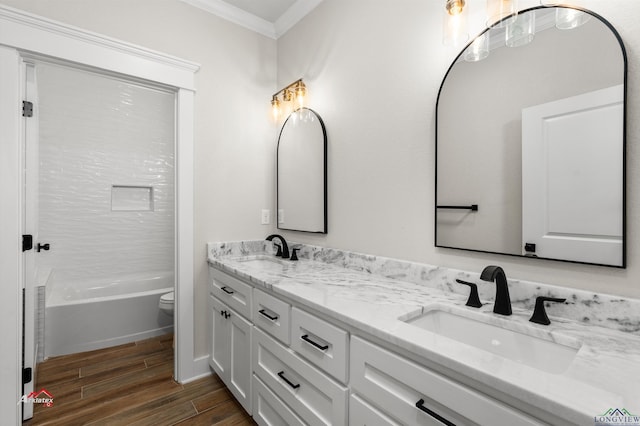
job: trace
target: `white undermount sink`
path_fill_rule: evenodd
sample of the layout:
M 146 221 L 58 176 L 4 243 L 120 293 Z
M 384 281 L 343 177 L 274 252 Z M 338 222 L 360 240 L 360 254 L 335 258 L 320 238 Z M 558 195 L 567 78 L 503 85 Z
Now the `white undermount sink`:
M 271 269 L 275 267 L 281 269 L 283 265 L 291 264 L 291 261 L 281 259 L 271 255 L 252 255 L 250 256 L 245 256 L 234 259 L 235 261 L 252 266 L 261 268 L 266 269 Z
M 568 337 L 566 344 L 552 341 L 550 334 L 522 324 L 517 324 L 518 331 L 505 327 L 509 320 L 497 318 L 492 313 L 480 312 L 471 314 L 464 311 L 457 313 L 450 309 L 445 309 L 436 307 L 428 310 L 419 316 L 404 321 L 409 324 L 468 345 L 549 373 L 559 374 L 566 371 L 580 348 L 581 342 Z M 548 338 L 539 337 L 532 334 L 543 335 Z M 480 318 L 486 316 L 487 323 Z M 492 324 L 487 321 L 497 323 Z

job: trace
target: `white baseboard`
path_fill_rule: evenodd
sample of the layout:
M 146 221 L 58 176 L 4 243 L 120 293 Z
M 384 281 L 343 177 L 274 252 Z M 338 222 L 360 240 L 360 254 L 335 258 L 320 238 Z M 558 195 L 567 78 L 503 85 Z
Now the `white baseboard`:
M 186 384 L 199 379 L 214 374 L 208 363 L 209 355 L 207 355 L 193 359 L 193 376 L 189 377 L 185 379 L 180 382 L 182 384 Z

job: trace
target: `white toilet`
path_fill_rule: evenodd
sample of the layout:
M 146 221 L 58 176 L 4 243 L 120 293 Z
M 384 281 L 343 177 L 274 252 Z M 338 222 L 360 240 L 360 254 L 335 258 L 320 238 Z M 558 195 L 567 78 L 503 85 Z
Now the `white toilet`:
M 161 311 L 165 312 L 168 316 L 173 316 L 174 312 L 174 305 L 175 293 L 172 291 L 161 296 L 159 303 L 159 307 Z

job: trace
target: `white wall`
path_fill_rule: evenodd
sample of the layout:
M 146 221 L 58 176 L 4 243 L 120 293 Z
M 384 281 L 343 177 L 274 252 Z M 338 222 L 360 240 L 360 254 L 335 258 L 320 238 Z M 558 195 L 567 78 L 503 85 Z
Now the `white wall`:
M 274 204 L 275 192 L 273 187 L 274 169 L 269 161 L 275 151 L 275 127 L 270 121 L 269 100 L 275 89 L 275 74 L 276 42 L 176 0 L 17 0 L 0 0 L 3 4 L 199 63 L 201 67 L 196 75 L 195 120 L 195 237 L 194 241 L 195 259 L 195 356 L 209 353 L 206 342 L 207 318 L 207 294 L 206 242 L 236 239 L 251 239 L 266 236 L 271 229 L 260 224 L 260 210 Z
M 303 76 L 311 95 L 309 105 L 323 117 L 327 128 L 329 144 L 329 233 L 325 237 L 286 231 L 285 236 L 293 240 L 440 265 L 478 272 L 488 264 L 500 263 L 512 277 L 640 298 L 640 199 L 636 194 L 640 191 L 639 126 L 637 119 L 640 105 L 639 95 L 640 3 L 626 0 L 582 0 L 579 4 L 600 14 L 615 26 L 625 43 L 629 60 L 627 152 L 628 172 L 627 176 L 628 266 L 625 270 L 434 248 L 434 173 L 435 103 L 441 79 L 457 53 L 441 44 L 442 1 L 405 0 L 401 2 L 357 0 L 324 0 L 311 14 L 278 41 L 278 81 L 280 86 Z M 476 14 L 475 33 L 479 32 L 484 22 L 479 13 L 485 2 L 481 0 L 469 0 L 473 19 Z M 538 6 L 538 1 L 522 0 L 521 7 Z

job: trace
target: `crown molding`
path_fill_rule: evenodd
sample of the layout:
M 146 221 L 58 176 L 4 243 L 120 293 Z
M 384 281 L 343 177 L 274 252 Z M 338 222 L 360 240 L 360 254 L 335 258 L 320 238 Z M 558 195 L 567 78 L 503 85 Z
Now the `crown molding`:
M 273 39 L 277 39 L 274 24 L 257 16 L 243 10 L 227 3 L 222 0 L 179 0 L 185 3 L 203 10 L 215 15 L 221 18 L 246 28 Z
M 274 23 L 266 20 L 228 3 L 222 0 L 179 0 L 185 3 L 213 14 L 221 18 L 273 39 L 277 39 L 291 28 L 316 7 L 323 0 L 298 0 Z
M 276 37 L 277 39 L 284 34 L 320 4 L 323 0 L 298 0 L 275 22 L 274 26 Z

